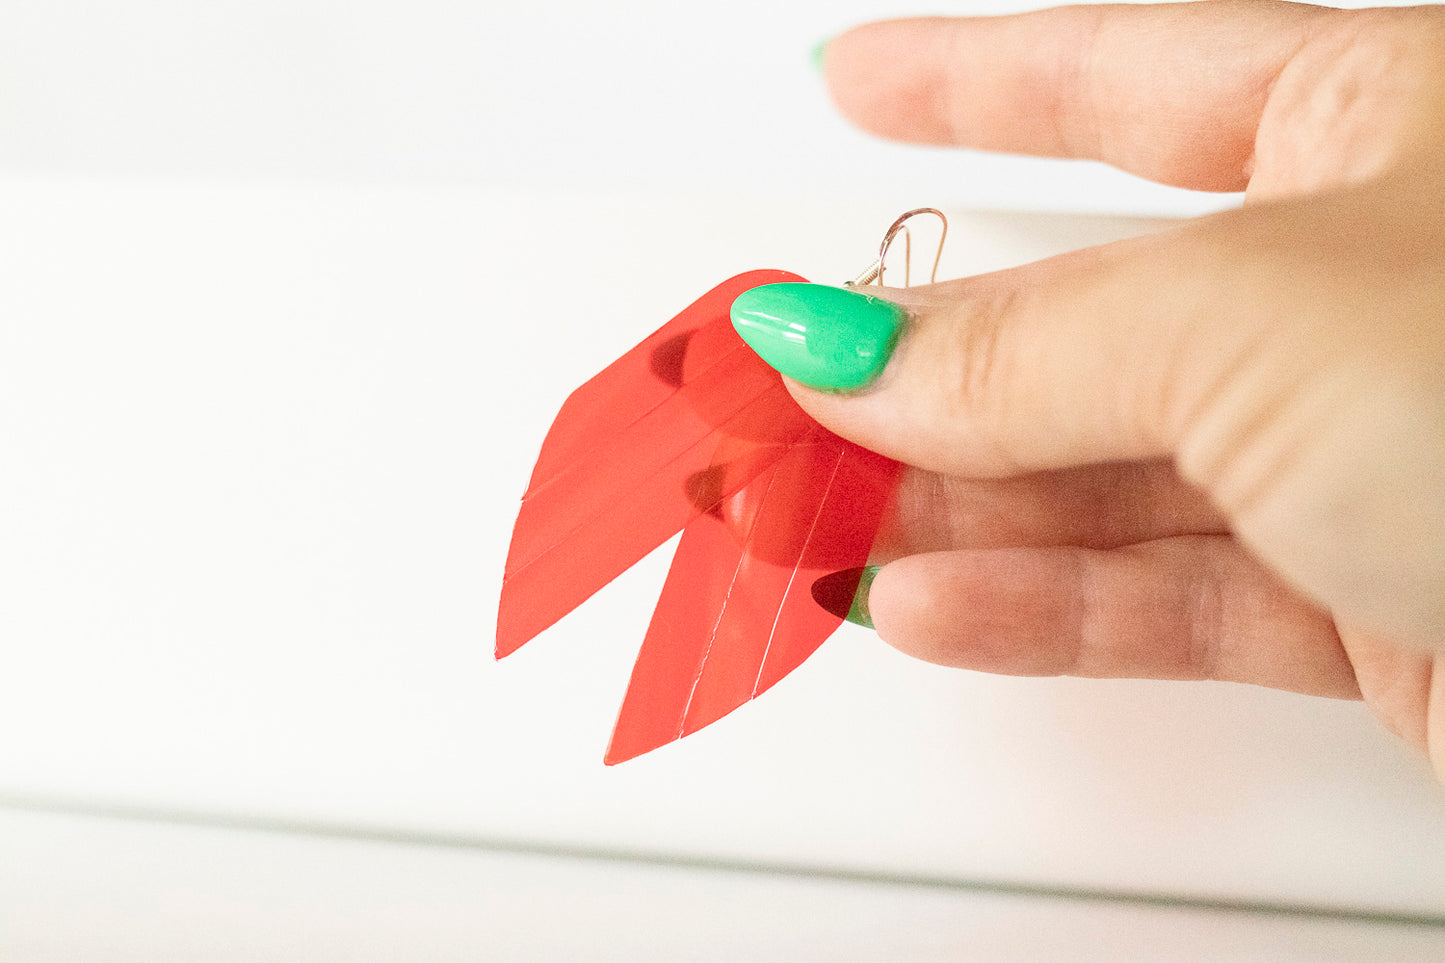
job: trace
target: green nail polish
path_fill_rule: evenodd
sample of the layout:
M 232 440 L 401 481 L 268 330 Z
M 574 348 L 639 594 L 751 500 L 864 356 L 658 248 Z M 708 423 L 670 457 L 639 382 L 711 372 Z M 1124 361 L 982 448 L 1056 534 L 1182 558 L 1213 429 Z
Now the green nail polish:
M 813 68 L 817 73 L 822 74 L 824 69 L 824 62 L 826 49 L 829 43 L 829 38 L 819 42 L 812 47 L 810 51 L 810 61 Z
M 874 628 L 869 607 L 869 596 L 874 579 L 882 567 L 877 565 L 838 571 L 824 576 L 815 581 L 811 589 L 814 600 L 826 611 L 838 617 L 870 629 Z
M 863 567 L 858 586 L 849 609 L 845 616 L 846 620 L 869 629 L 874 628 L 869 607 L 869 596 L 873 582 L 881 567 L 876 565 Z
M 886 366 L 907 312 L 894 303 L 850 289 L 794 282 L 765 285 L 743 293 L 732 304 L 731 319 L 740 336 L 765 362 L 784 375 L 818 390 L 849 391 L 868 386 Z

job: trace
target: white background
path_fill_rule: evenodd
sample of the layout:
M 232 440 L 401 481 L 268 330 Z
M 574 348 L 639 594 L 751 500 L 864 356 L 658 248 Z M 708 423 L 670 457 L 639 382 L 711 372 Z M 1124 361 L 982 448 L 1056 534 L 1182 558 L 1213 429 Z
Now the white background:
M 775 692 L 686 741 L 609 771 L 599 756 L 668 560 L 658 553 L 505 664 L 492 664 L 490 635 L 507 535 L 537 445 L 565 393 L 723 277 L 754 267 L 784 267 L 824 281 L 853 274 L 897 211 L 923 203 L 946 206 L 955 222 L 944 275 L 984 271 L 1161 225 L 1107 214 L 1188 214 L 1232 201 L 1157 188 L 1100 167 L 884 146 L 833 118 L 807 56 L 812 43 L 855 21 L 898 11 L 889 4 L 176 3 L 0 3 L 0 801 L 369 831 L 904 874 L 1437 915 L 1445 912 L 1445 805 L 1421 762 L 1381 731 L 1360 706 L 1231 686 L 984 678 L 911 663 L 849 626 Z M 4 872 L 38 872 L 35 846 L 18 845 Z M 20 874 L 0 902 L 31 885 Z
M 991 157 L 883 144 L 850 130 L 830 109 L 809 57 L 812 46 L 860 21 L 919 11 L 897 2 L 781 3 L 766 1 L 566 0 L 535 4 L 469 0 L 285 0 L 146 0 L 124 3 L 58 0 L 5 0 L 0 11 L 0 158 L 15 167 L 169 175 L 484 183 L 512 187 L 763 194 L 770 197 L 822 196 L 839 203 L 901 191 L 941 204 L 1178 213 L 1210 206 L 1211 200 L 1149 185 L 1097 165 Z M 934 12 L 994 12 L 1027 6 L 1009 1 L 944 5 Z

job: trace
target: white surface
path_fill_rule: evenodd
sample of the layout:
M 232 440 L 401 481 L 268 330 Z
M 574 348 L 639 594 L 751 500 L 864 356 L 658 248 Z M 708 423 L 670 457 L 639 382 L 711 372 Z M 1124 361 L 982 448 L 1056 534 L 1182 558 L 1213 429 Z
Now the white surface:
M 1445 929 L 1072 900 L 772 875 L 285 835 L 0 811 L 0 957 L 11 963 L 145 963 L 304 960 L 313 963 L 576 960 L 807 961 L 1118 961 L 1269 963 L 1431 963 L 1445 957 Z
M 897 206 L 654 202 L 631 198 L 517 196 L 484 191 L 236 188 L 12 177 L 0 182 L 0 724 L 0 797 L 108 801 L 163 810 L 203 811 L 845 867 L 1441 913 L 1445 904 L 1445 804 L 1421 763 L 1381 731 L 1359 706 L 1229 686 L 983 678 L 913 663 L 849 626 L 776 690 L 693 738 L 609 771 L 599 759 L 668 560 L 658 553 L 504 664 L 490 661 L 494 605 L 514 509 L 546 426 L 567 391 L 723 277 L 755 266 L 787 267 L 819 280 L 849 276 L 865 262 Z M 1141 221 L 956 213 L 945 275 L 992 267 L 1156 226 Z

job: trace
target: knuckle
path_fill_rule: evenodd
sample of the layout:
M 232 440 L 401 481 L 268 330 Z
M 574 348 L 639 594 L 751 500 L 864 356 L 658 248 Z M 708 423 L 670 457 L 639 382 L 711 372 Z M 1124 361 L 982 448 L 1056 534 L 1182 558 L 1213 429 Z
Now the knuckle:
M 998 442 L 997 434 L 1008 408 L 1016 367 L 1007 332 L 1007 319 L 1016 312 L 1019 295 L 1011 291 L 997 291 L 965 297 L 955 305 L 955 310 L 942 326 L 939 350 L 933 351 L 928 363 L 935 367 L 928 381 L 941 387 L 943 415 L 955 423 L 968 425 L 984 441 Z

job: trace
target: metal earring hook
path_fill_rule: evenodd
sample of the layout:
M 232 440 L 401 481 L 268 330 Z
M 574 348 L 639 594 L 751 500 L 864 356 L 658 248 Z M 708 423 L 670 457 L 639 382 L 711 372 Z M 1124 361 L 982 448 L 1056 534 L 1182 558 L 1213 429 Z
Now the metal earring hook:
M 882 285 L 886 258 L 893 241 L 900 232 L 904 235 L 905 247 L 905 288 L 911 285 L 911 234 L 906 225 L 907 220 L 922 214 L 932 214 L 940 220 L 941 231 L 937 250 L 930 275 L 930 284 L 935 282 L 942 251 L 948 229 L 947 219 L 939 210 L 931 208 L 920 208 L 906 212 L 893 222 L 883 237 L 878 258 L 854 279 L 844 284 L 849 287 L 866 285 L 876 283 Z

